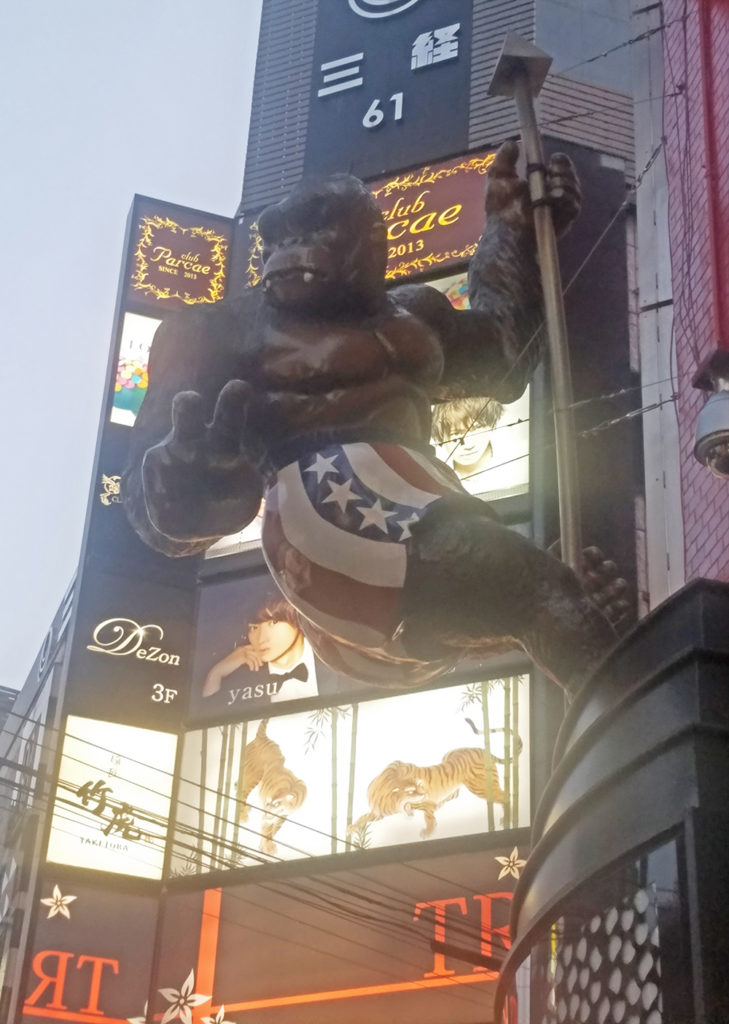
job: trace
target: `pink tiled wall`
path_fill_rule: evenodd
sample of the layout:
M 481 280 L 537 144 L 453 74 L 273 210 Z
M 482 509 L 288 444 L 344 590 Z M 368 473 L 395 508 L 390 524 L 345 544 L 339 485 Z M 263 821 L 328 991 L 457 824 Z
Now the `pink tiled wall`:
M 699 364 L 713 352 L 720 337 L 729 349 L 729 3 L 719 0 L 666 0 L 664 39 L 665 76 L 664 133 L 669 184 L 669 217 L 674 303 L 674 342 L 678 373 L 675 383 L 679 429 L 687 581 L 701 576 L 729 581 L 729 481 L 719 480 L 693 458 L 695 420 L 708 395 L 690 385 Z M 699 4 L 710 10 L 711 34 L 708 60 L 702 62 Z M 705 131 L 704 109 L 707 89 L 709 96 L 708 140 Z M 719 266 L 718 291 L 712 279 L 712 258 Z M 713 238 L 709 227 L 712 216 L 715 230 Z

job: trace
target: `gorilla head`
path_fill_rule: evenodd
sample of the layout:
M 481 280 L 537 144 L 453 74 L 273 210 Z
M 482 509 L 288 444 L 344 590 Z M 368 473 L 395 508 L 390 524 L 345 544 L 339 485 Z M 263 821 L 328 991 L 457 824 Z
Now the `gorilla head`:
M 258 225 L 263 243 L 263 287 L 267 301 L 275 307 L 301 311 L 365 311 L 376 306 L 384 293 L 384 275 L 387 257 L 385 224 L 375 201 L 361 181 L 348 175 L 340 174 L 323 179 L 302 182 L 285 200 L 264 210 L 259 217 Z

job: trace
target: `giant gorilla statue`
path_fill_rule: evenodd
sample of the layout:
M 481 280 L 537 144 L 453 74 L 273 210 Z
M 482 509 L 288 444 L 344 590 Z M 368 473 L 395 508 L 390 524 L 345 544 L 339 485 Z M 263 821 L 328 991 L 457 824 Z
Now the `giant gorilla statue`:
M 196 554 L 252 520 L 264 495 L 263 551 L 276 582 L 301 615 L 302 627 L 320 657 L 338 671 L 381 685 L 419 685 L 463 658 L 519 643 L 566 691 L 573 692 L 615 639 L 613 629 L 565 564 L 498 523 L 486 504 L 466 494 L 453 474 L 433 457 L 429 444 L 432 403 L 483 394 L 508 403 L 522 395 L 540 355 L 541 296 L 527 186 L 516 174 L 517 145 L 507 142 L 496 156 L 487 178 L 485 228 L 469 270 L 470 311 L 456 311 L 439 291 L 421 284 L 385 289 L 386 228 L 375 202 L 361 182 L 344 174 L 298 186 L 286 200 L 265 210 L 259 220 L 264 262 L 262 285 L 213 306 L 170 316 L 159 327 L 151 349 L 148 392 L 134 427 L 130 464 L 123 482 L 124 503 L 136 531 L 153 547 L 172 556 Z M 564 231 L 580 208 L 579 185 L 567 157 L 553 156 L 548 170 L 556 228 Z

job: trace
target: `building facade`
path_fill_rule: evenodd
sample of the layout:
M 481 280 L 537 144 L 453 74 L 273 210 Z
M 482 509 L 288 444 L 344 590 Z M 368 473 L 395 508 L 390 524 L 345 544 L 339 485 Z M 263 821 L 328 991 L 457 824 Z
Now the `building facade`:
M 483 0 L 321 0 L 315 4 L 265 0 L 243 195 L 235 217 L 221 217 L 137 196 L 130 213 L 102 421 L 79 572 L 0 738 L 1 769 L 12 794 L 5 824 L 6 865 L 0 916 L 3 968 L 0 1012 L 9 1022 L 98 1021 L 272 1022 L 387 1019 L 463 1023 L 489 1019 L 498 967 L 509 947 L 508 914 L 563 709 L 561 695 L 518 653 L 465 663 L 417 693 L 369 690 L 319 663 L 277 597 L 260 552 L 257 523 L 216 545 L 206 557 L 171 561 L 147 550 L 129 527 L 121 504 L 120 477 L 147 380 L 147 357 L 153 332 L 166 311 L 205 306 L 256 284 L 261 263 L 255 221 L 263 206 L 282 198 L 303 174 L 344 170 L 365 177 L 389 228 L 388 279 L 429 282 L 461 308 L 467 301 L 463 274 L 483 225 L 483 175 L 499 143 L 520 133 L 512 102 L 488 97 L 488 84 L 507 31 L 551 49 L 557 70 L 545 83 L 538 112 L 547 148 L 567 150 L 582 176 L 586 212 L 561 247 L 574 374 L 585 542 L 598 544 L 636 585 L 646 577 L 640 436 L 637 428 L 638 350 L 630 302 L 635 170 L 631 98 L 624 90 L 629 18 L 614 7 Z M 540 368 L 523 400 L 496 410 L 483 426 L 451 422 L 434 441 L 471 492 L 485 498 L 509 525 L 545 546 L 558 537 L 549 379 Z

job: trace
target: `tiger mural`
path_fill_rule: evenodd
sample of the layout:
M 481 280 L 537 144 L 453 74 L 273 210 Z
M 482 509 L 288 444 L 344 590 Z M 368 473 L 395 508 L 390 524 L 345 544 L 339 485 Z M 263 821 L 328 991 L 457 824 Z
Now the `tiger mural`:
M 274 837 L 289 816 L 303 804 L 307 794 L 307 785 L 285 766 L 285 759 L 278 744 L 266 735 L 268 720 L 264 720 L 259 723 L 255 738 L 245 748 L 243 770 L 238 799 L 240 805 L 239 818 L 241 822 L 247 822 L 250 806 L 247 801 L 252 791 L 258 786 L 259 800 L 263 810 L 259 848 L 261 852 L 272 855 L 278 852 Z
M 504 805 L 504 797 L 494 759 L 479 748 L 458 748 L 447 753 L 439 764 L 423 767 L 400 761 L 391 762 L 368 786 L 367 797 L 370 809 L 349 827 L 348 834 L 360 833 L 370 823 L 401 812 L 411 817 L 415 811 L 423 811 L 424 827 L 420 834 L 422 839 L 430 836 L 437 826 L 435 811 L 447 802 L 456 798 L 462 786 L 481 799 Z

